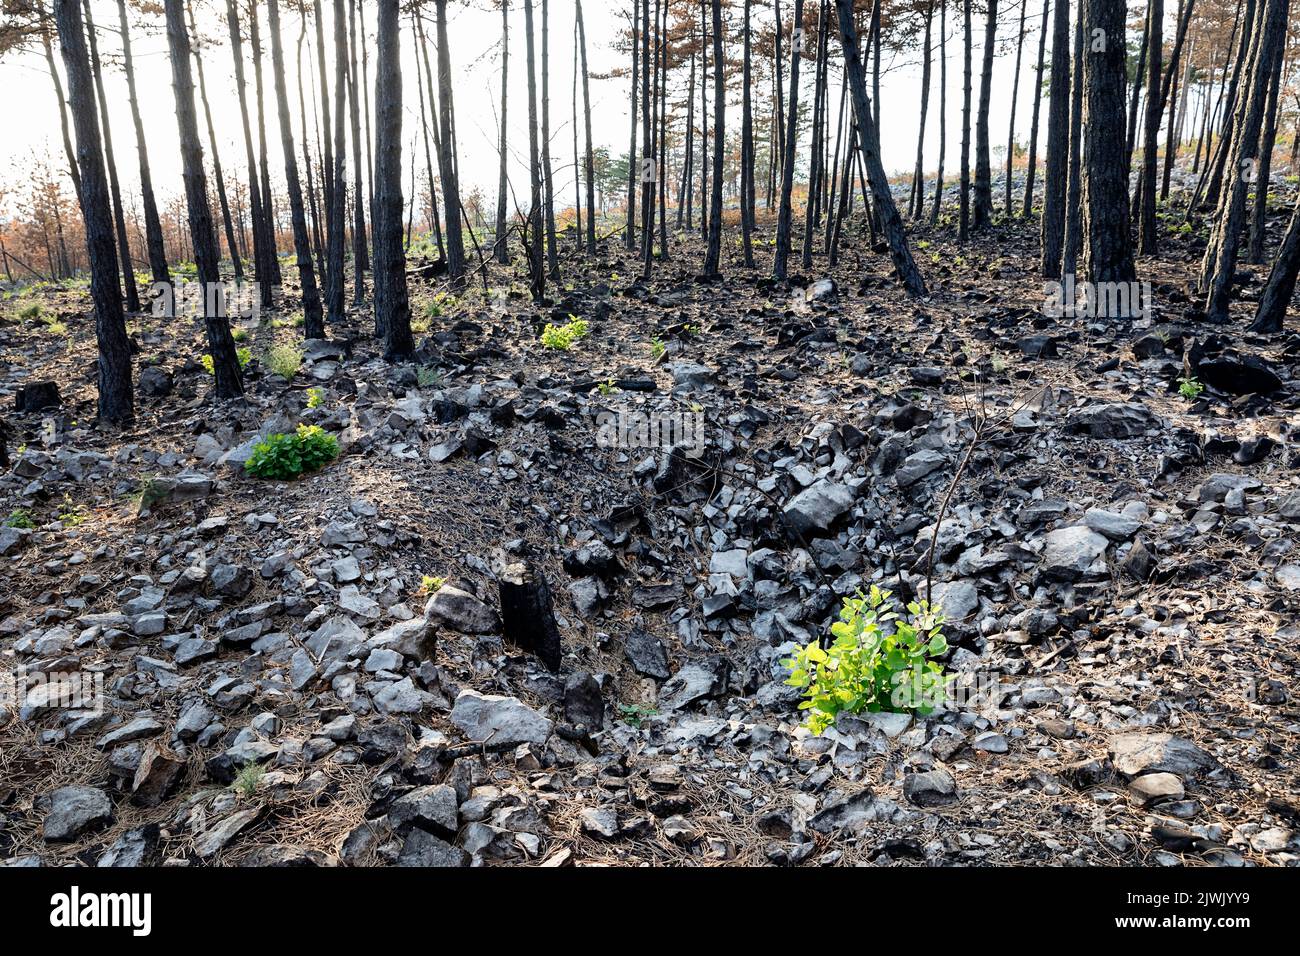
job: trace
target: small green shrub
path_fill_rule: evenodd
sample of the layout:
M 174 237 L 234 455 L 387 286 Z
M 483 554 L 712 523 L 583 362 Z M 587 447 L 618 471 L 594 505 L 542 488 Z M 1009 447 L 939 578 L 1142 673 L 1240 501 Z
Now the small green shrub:
M 628 705 L 619 703 L 618 710 L 622 722 L 638 729 L 646 719 L 657 715 L 658 711 L 653 708 L 637 705 Z
M 417 369 L 417 383 L 420 388 L 433 388 L 438 386 L 441 381 L 441 376 L 437 369 L 430 366 L 422 366 Z
M 294 435 L 276 434 L 257 444 L 244 468 L 253 477 L 266 480 L 285 481 L 293 480 L 306 473 L 318 471 L 338 457 L 339 449 L 337 439 L 318 426 L 300 425 Z
M 948 680 L 936 658 L 947 652 L 949 646 L 942 632 L 943 616 L 924 602 L 909 603 L 906 616 L 896 612 L 891 593 L 872 586 L 869 595 L 845 599 L 839 620 L 832 626 L 833 644 L 824 650 L 816 639 L 783 663 L 791 673 L 786 683 L 801 690 L 805 699 L 799 709 L 810 712 L 805 726 L 819 736 L 841 713 L 900 712 L 930 713 L 946 700 Z
M 21 509 L 13 511 L 3 523 L 4 527 L 20 529 L 31 529 L 36 526 L 29 512 Z
M 667 346 L 663 339 L 657 337 L 652 339 L 650 347 L 652 358 L 656 361 L 660 360 L 666 353 Z
M 1194 401 L 1198 399 L 1205 390 L 1204 384 L 1194 377 L 1180 379 L 1179 391 L 1181 396 L 1190 401 Z
M 237 360 L 241 369 L 247 368 L 252 359 L 252 352 L 250 348 L 242 347 L 236 350 Z M 215 362 L 211 354 L 204 354 L 201 359 L 201 363 L 206 372 L 211 376 L 215 376 Z
M 589 333 L 589 325 L 586 321 L 570 316 L 571 321 L 562 326 L 547 324 L 541 336 L 542 347 L 553 350 L 567 351 Z
M 35 322 L 41 320 L 43 312 L 42 305 L 38 302 L 31 302 L 21 307 L 18 312 L 18 317 L 20 321 L 27 322 Z
M 245 329 L 240 328 L 232 330 L 232 337 L 235 342 L 240 343 L 247 341 L 249 334 Z
M 273 348 L 266 354 L 266 365 L 274 374 L 287 380 L 292 380 L 297 374 L 301 367 L 304 356 L 301 350 L 291 345 L 281 345 Z
M 318 387 L 312 387 L 307 390 L 307 408 L 314 409 L 321 407 L 324 402 L 324 393 L 322 389 Z
M 263 765 L 255 763 L 249 763 L 242 768 L 231 784 L 231 788 L 245 799 L 251 798 L 266 773 L 266 769 Z
M 422 579 L 421 591 L 427 596 L 432 596 L 442 589 L 446 583 L 446 577 L 424 575 Z

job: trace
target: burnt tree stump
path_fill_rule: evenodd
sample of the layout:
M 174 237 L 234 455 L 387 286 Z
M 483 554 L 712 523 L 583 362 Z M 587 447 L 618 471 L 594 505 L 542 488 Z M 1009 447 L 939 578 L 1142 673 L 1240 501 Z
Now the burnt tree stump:
M 19 414 L 60 407 L 61 401 L 58 385 L 51 381 L 29 383 L 19 388 L 15 399 L 16 410 Z
M 524 562 L 508 565 L 502 573 L 498 581 L 503 633 L 505 639 L 539 658 L 548 669 L 554 672 L 559 670 L 562 657 L 561 639 L 553 610 L 552 594 L 543 574 Z

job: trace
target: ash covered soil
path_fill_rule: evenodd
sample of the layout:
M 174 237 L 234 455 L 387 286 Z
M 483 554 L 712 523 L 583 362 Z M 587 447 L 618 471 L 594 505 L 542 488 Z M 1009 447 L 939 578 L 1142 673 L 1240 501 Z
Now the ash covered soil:
M 1300 599 L 1300 336 L 1243 337 L 1264 272 L 1245 266 L 1232 325 L 1205 326 L 1186 293 L 1200 239 L 1168 238 L 1148 321 L 1045 317 L 1029 227 L 1003 225 L 994 240 L 959 247 L 920 227 L 918 250 L 933 296 L 909 301 L 867 244 L 782 291 L 732 261 L 724 283 L 697 282 L 695 248 L 681 243 L 646 285 L 633 258 L 611 242 L 597 259 L 569 257 L 552 305 L 540 310 L 505 268 L 449 301 L 420 338 L 420 364 L 393 368 L 380 358 L 366 308 L 307 348 L 302 370 L 288 383 L 265 367 L 271 346 L 296 342 L 290 290 L 248 333 L 247 401 L 212 403 L 199 322 L 134 316 L 138 424 L 122 433 L 95 427 L 94 323 L 84 288 L 33 293 L 68 329 L 58 336 L 39 323 L 0 322 L 0 379 L 13 463 L 0 479 L 0 514 L 28 517 L 0 530 L 0 649 L 6 674 L 102 674 L 102 710 L 59 708 L 39 681 L 0 713 L 0 857 L 5 865 L 984 865 L 1294 865 L 1300 858 L 1295 687 Z M 842 599 L 875 582 L 906 599 L 925 595 L 932 551 L 934 596 L 949 617 L 947 669 L 982 692 L 930 717 L 869 713 L 810 736 L 780 661 L 830 628 Z M 241 468 L 256 438 L 316 423 L 339 437 L 341 459 L 296 483 L 255 482 Z M 611 447 L 600 435 L 622 413 L 633 446 L 638 422 L 702 424 L 703 448 Z M 591 333 L 567 353 L 537 344 L 544 324 L 587 320 Z M 24 387 L 55 381 L 61 405 L 15 414 Z M 420 281 L 411 288 L 417 317 L 438 289 Z M 1207 387 L 1196 400 L 1178 392 L 1190 374 Z

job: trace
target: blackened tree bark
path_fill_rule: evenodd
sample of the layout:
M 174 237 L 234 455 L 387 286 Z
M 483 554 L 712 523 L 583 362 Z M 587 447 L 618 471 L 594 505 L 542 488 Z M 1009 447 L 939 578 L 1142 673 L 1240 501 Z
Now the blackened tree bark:
M 1133 155 L 1136 148 L 1137 122 L 1142 88 L 1146 69 L 1147 47 L 1149 40 L 1149 33 L 1144 21 L 1141 38 L 1139 54 L 1134 74 L 1136 78 L 1130 94 L 1126 145 L 1126 173 L 1131 172 Z
M 1069 4 L 1066 0 L 1058 0 L 1054 14 L 1053 43 L 1050 76 L 1050 93 L 1048 117 L 1048 136 L 1045 172 L 1041 251 L 1041 272 L 1045 279 L 1060 279 L 1064 240 L 1068 170 L 1070 101 L 1069 54 L 1070 33 Z
M 254 271 L 260 287 L 261 304 L 264 308 L 272 305 L 273 271 L 270 265 L 270 255 L 265 243 L 266 231 L 262 222 L 265 213 L 248 108 L 244 68 L 243 44 L 238 11 L 235 0 L 227 0 L 227 23 L 232 45 L 235 82 L 240 109 L 244 137 L 249 186 L 249 203 L 252 222 L 252 236 Z
M 649 0 L 642 1 L 641 99 L 642 131 L 642 148 L 640 165 L 642 217 L 641 253 L 643 265 L 642 278 L 648 281 L 652 274 L 655 207 L 655 182 L 659 172 L 654 168 L 653 125 L 651 110 L 651 76 L 652 72 L 651 51 L 651 17 Z
M 508 264 L 510 260 L 508 238 L 508 145 L 507 139 L 509 63 L 509 0 L 501 0 L 502 16 L 502 40 L 500 116 L 499 161 L 496 224 L 494 243 L 494 257 L 499 264 Z
M 98 351 L 98 415 L 103 421 L 115 424 L 130 422 L 134 417 L 130 345 L 126 332 L 114 241 L 114 227 L 95 103 L 95 91 L 88 58 L 83 22 L 78 0 L 55 0 L 54 9 L 63 60 L 68 78 L 68 93 L 76 132 L 81 198 L 91 276 L 91 287 Z
M 146 138 L 139 106 L 125 0 L 118 0 L 119 22 L 123 48 L 124 69 L 128 88 L 128 100 L 136 136 L 143 211 L 145 224 L 146 244 L 152 277 L 155 283 L 168 283 L 170 278 L 165 251 L 162 230 L 153 188 Z
M 941 212 L 944 188 L 944 169 L 946 153 L 946 120 L 947 116 L 946 103 L 947 81 L 946 36 L 946 18 L 947 0 L 941 0 L 940 8 L 939 51 L 940 70 L 939 119 L 939 150 L 935 192 L 930 219 L 932 224 L 936 223 Z M 846 192 L 853 193 L 846 179 Z
M 876 145 L 878 140 L 863 68 L 858 49 L 858 36 L 853 20 L 853 0 L 835 0 L 847 73 L 857 121 L 861 152 L 876 209 L 880 217 L 884 233 L 898 277 L 910 295 L 919 297 L 927 294 L 924 280 L 912 257 L 901 218 L 893 199 L 888 180 Z
M 1148 16 L 1148 42 L 1147 102 L 1145 118 L 1143 159 L 1139 183 L 1139 249 L 1143 255 L 1154 255 L 1158 248 L 1158 226 L 1156 218 L 1156 189 L 1158 165 L 1157 147 L 1161 113 L 1160 94 L 1163 48 L 1162 28 L 1164 15 L 1163 0 L 1150 0 Z
M 1133 282 L 1136 278 L 1131 239 L 1127 179 L 1124 174 L 1125 141 L 1113 132 L 1123 128 L 1125 118 L 1126 50 L 1124 41 L 1126 9 L 1125 0 L 1086 0 L 1084 72 L 1085 99 L 1083 157 L 1084 166 L 1083 193 L 1087 230 L 1084 258 L 1088 279 L 1092 282 Z
M 556 282 L 560 281 L 555 213 L 554 180 L 551 150 L 549 56 L 549 0 L 541 0 L 541 156 L 544 193 L 544 222 L 546 234 L 547 266 L 551 278 Z M 447 218 L 451 218 L 450 203 Z M 445 5 L 445 0 L 438 1 Z
M 756 224 L 755 149 L 751 89 L 753 76 L 752 65 L 752 0 L 744 0 L 743 23 L 742 108 L 741 206 L 743 256 L 746 268 L 754 269 L 753 234 Z M 685 177 L 689 188 L 689 171 Z
M 271 188 L 264 84 L 263 80 L 260 23 L 256 4 L 250 0 L 248 7 L 248 19 L 250 30 L 250 44 L 254 73 L 254 94 L 255 98 L 259 149 L 259 166 L 262 196 L 264 244 L 269 272 L 273 284 L 277 286 L 283 282 L 278 252 L 275 205 Z M 270 304 L 270 290 L 263 290 L 265 303 Z
M 1257 333 L 1280 333 L 1283 329 L 1285 314 L 1294 294 L 1300 269 L 1300 197 L 1298 197 L 1294 213 L 1261 299 L 1251 331 Z
M 50 26 L 46 19 L 47 15 L 43 3 L 37 2 L 36 10 L 41 19 L 41 38 L 46 61 L 55 89 L 58 105 L 63 145 L 69 168 L 69 172 L 80 204 L 81 200 L 81 178 L 76 156 L 76 150 L 72 142 L 68 117 L 68 107 L 65 99 L 63 85 L 53 54 Z
M 932 0 L 926 7 L 923 46 L 923 67 L 918 138 L 915 167 L 909 205 L 909 215 L 913 220 L 920 219 L 923 215 L 925 203 L 923 157 L 931 79 L 932 32 L 934 4 Z
M 712 15 L 715 96 L 714 108 L 715 118 L 713 165 L 713 181 L 710 208 L 709 232 L 704 273 L 707 279 L 720 276 L 720 262 L 724 182 L 725 120 L 726 96 L 722 17 L 722 0 L 713 0 Z
M 803 33 L 802 29 L 804 0 L 794 0 L 794 30 L 791 43 L 791 61 L 789 106 L 786 115 L 787 124 L 784 136 L 784 153 L 781 165 L 781 183 L 773 274 L 777 282 L 785 282 L 788 276 L 788 262 L 791 246 L 792 200 L 799 109 L 799 83 L 803 44 Z
M 443 198 L 446 217 L 446 236 L 448 255 L 448 273 L 453 283 L 460 284 L 464 279 L 466 268 L 458 177 L 454 155 L 455 138 L 453 133 L 452 118 L 454 108 L 452 95 L 450 48 L 447 29 L 447 0 L 436 0 L 439 104 L 439 119 L 441 131 L 439 164 L 443 188 Z
M 596 254 L 595 205 L 595 173 L 594 148 L 592 131 L 590 83 L 585 25 L 581 0 L 576 0 L 576 21 L 580 46 L 581 74 L 585 121 L 585 146 L 584 169 L 586 184 L 587 221 L 586 226 L 586 249 L 589 254 Z
M 362 161 L 360 90 L 361 84 L 358 80 L 356 10 L 357 0 L 349 0 L 349 56 L 348 91 L 351 130 L 354 186 L 352 239 L 354 271 L 354 304 L 359 307 L 364 303 L 366 286 L 365 274 L 369 267 L 369 257 L 366 226 L 365 204 L 367 171 Z
M 1079 0 L 1076 4 L 1076 15 L 1072 77 L 1070 129 L 1069 166 L 1067 185 L 1065 237 L 1062 261 L 1062 274 L 1076 276 L 1079 257 L 1083 247 L 1082 191 L 1083 87 L 1084 29 L 1084 6 L 1087 0 Z
M 1037 168 L 1040 116 L 1043 96 L 1042 88 L 1046 40 L 1049 24 L 1049 9 L 1051 0 L 1044 0 L 1040 37 L 1034 83 L 1034 93 L 1030 141 L 1028 151 L 1028 164 L 1023 204 L 1021 214 L 1023 218 L 1029 218 L 1032 212 Z
M 1243 105 L 1231 145 L 1233 160 L 1227 172 L 1228 184 L 1221 199 L 1218 220 L 1202 265 L 1201 287 L 1207 295 L 1205 310 L 1208 319 L 1213 322 L 1227 322 L 1231 287 L 1235 273 L 1245 217 L 1247 193 L 1257 174 L 1259 137 L 1265 106 L 1270 67 L 1274 61 L 1275 45 L 1285 41 L 1288 0 L 1261 0 L 1256 34 L 1245 84 Z
M 117 252 L 123 275 L 123 286 L 125 293 L 125 307 L 128 312 L 140 312 L 140 301 L 125 223 L 125 216 L 115 158 L 111 126 L 101 68 L 96 36 L 89 0 L 83 0 L 83 7 L 91 67 L 101 121 L 102 139 L 113 209 L 117 242 Z
M 972 90 L 972 0 L 962 0 L 963 13 L 963 89 L 962 134 L 960 150 L 959 234 L 959 241 L 964 241 L 968 238 L 970 226 L 971 172 L 970 165 Z
M 1246 260 L 1252 263 L 1263 263 L 1272 155 L 1276 140 L 1280 89 L 1285 79 L 1284 59 L 1286 45 L 1284 41 L 1276 44 L 1274 60 L 1270 69 L 1269 90 L 1261 134 L 1254 200 L 1251 219 L 1249 244 Z
M 346 180 L 346 145 L 345 136 L 347 89 L 347 48 L 344 0 L 333 0 L 335 69 L 333 170 L 330 176 L 331 185 L 327 213 L 327 248 L 326 297 L 327 321 L 336 326 L 345 320 L 345 246 L 347 185 Z
M 631 34 L 632 56 L 631 87 L 631 122 L 629 148 L 627 153 L 628 167 L 628 189 L 626 207 L 625 247 L 629 252 L 636 249 L 636 208 L 639 165 L 636 160 L 640 97 L 638 91 L 640 80 L 640 54 L 641 46 L 638 13 L 638 0 L 631 0 Z
M 304 314 L 304 334 L 307 339 L 323 339 L 325 335 L 322 308 L 312 256 L 304 201 L 297 166 L 294 140 L 285 78 L 286 74 L 279 15 L 279 0 L 268 0 L 268 12 L 274 85 L 285 165 L 286 185 L 290 207 L 297 265 L 300 281 Z
M 190 57 L 191 51 L 182 0 L 165 0 L 165 11 L 184 180 L 189 217 L 189 225 L 198 277 L 204 291 L 204 320 L 209 350 L 213 363 L 216 398 L 233 399 L 243 395 L 242 378 L 234 341 L 226 318 L 221 309 L 211 307 L 220 303 L 219 253 L 210 209 L 196 114 Z
M 991 178 L 991 154 L 989 120 L 992 77 L 996 39 L 998 4 L 997 0 L 987 0 L 987 10 L 985 34 L 983 48 L 983 61 L 978 108 L 976 119 L 976 163 L 974 193 L 973 228 L 978 231 L 988 228 L 992 222 L 993 210 Z
M 1017 36 L 1016 58 L 1013 79 L 1007 151 L 1007 164 L 1005 198 L 1005 215 L 1010 218 L 1013 212 L 1013 177 L 1015 153 L 1015 124 L 1018 101 L 1026 18 L 1030 0 L 1022 0 L 1020 19 Z
M 526 44 L 527 80 L 529 103 L 529 128 L 530 150 L 529 156 L 531 201 L 526 238 L 526 249 L 529 260 L 530 286 L 534 302 L 541 304 L 545 296 L 546 278 L 543 224 L 542 177 L 539 140 L 535 34 L 533 0 L 524 0 Z
M 400 42 L 399 0 L 377 0 L 376 78 L 375 199 L 373 278 L 377 328 L 382 329 L 385 339 L 385 358 L 390 362 L 408 361 L 415 351 L 410 321 L 410 310 L 402 232 L 403 197 L 402 188 L 402 84 Z
M 437 185 L 435 179 L 434 151 L 430 131 L 430 116 L 436 132 L 437 122 L 434 101 L 434 81 L 422 19 L 418 6 L 415 10 L 416 72 L 421 126 L 425 155 L 429 196 L 429 225 L 435 237 L 441 260 L 446 263 L 446 248 L 439 216 Z M 426 87 L 429 102 L 426 110 Z M 413 194 L 412 211 L 416 200 Z M 419 68 L 423 61 L 423 71 Z
M 217 144 L 216 133 L 206 87 L 205 74 L 201 51 L 195 46 L 194 58 L 198 79 L 200 99 L 204 112 L 210 150 L 212 154 L 213 172 L 228 247 L 236 280 L 241 281 L 244 277 L 244 267 L 236 239 L 234 224 L 225 184 L 223 169 Z M 192 6 L 187 2 L 187 13 L 192 44 L 197 36 Z

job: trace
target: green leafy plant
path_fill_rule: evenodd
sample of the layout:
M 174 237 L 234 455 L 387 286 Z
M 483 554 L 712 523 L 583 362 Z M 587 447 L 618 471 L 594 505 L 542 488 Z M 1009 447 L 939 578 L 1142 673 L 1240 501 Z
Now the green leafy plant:
M 417 369 L 417 383 L 420 388 L 433 388 L 438 386 L 441 381 L 441 375 L 438 370 L 430 366 L 422 366 Z
M 657 337 L 652 339 L 650 344 L 652 357 L 655 361 L 659 360 L 666 354 L 667 344 L 660 338 Z
M 571 315 L 568 323 L 562 326 L 547 324 L 541 336 L 541 344 L 548 349 L 563 351 L 567 351 L 589 333 L 589 324 L 584 320 L 578 319 Z
M 1194 401 L 1198 399 L 1205 390 L 1205 386 L 1195 377 L 1180 379 L 1180 386 L 1179 391 L 1180 395 L 1189 401 Z
M 266 773 L 266 769 L 263 765 L 255 763 L 249 763 L 240 770 L 231 785 L 231 789 L 245 799 L 251 798 Z
M 637 705 L 628 705 L 619 703 L 618 707 L 619 715 L 623 722 L 638 729 L 647 718 L 654 716 L 659 712 L 653 708 Z
M 250 476 L 265 480 L 288 481 L 296 479 L 303 474 L 318 471 L 339 456 L 338 440 L 318 426 L 300 425 L 295 435 L 275 434 L 257 444 L 245 467 Z
M 13 510 L 3 523 L 4 527 L 20 529 L 31 529 L 36 526 L 29 512 L 21 509 Z
M 241 369 L 246 368 L 252 360 L 252 352 L 250 348 L 242 347 L 236 350 L 236 354 L 237 360 Z M 201 363 L 206 372 L 211 376 L 215 376 L 215 362 L 211 354 L 204 354 L 201 359 Z
M 421 591 L 427 596 L 431 596 L 441 590 L 446 584 L 446 577 L 424 575 L 422 578 Z
M 616 385 L 615 379 L 610 378 L 597 384 L 597 390 L 601 396 L 609 396 L 620 393 L 621 390 Z
M 28 322 L 35 322 L 42 319 L 43 307 L 39 302 L 32 302 L 20 307 L 18 314 L 19 321 Z
M 898 712 L 932 713 L 946 698 L 948 681 L 937 659 L 949 649 L 942 631 L 944 617 L 925 602 L 909 603 L 904 614 L 897 613 L 891 592 L 872 586 L 868 594 L 844 599 L 839 621 L 832 625 L 833 642 L 826 649 L 815 639 L 783 663 L 791 673 L 786 683 L 801 690 L 805 698 L 799 709 L 809 712 L 805 726 L 815 734 L 822 734 L 841 713 Z
M 84 508 L 72 502 L 70 495 L 65 494 L 56 520 L 69 527 L 76 527 L 83 523 L 87 517 Z
M 244 329 L 241 328 L 232 330 L 232 337 L 235 342 L 240 343 L 247 341 L 249 337 L 249 333 Z
M 324 402 L 324 393 L 322 389 L 318 387 L 312 387 L 307 390 L 307 408 L 314 409 L 321 407 Z
M 287 380 L 292 380 L 300 370 L 303 360 L 303 351 L 291 345 L 280 345 L 269 350 L 266 356 L 266 365 L 274 374 Z

